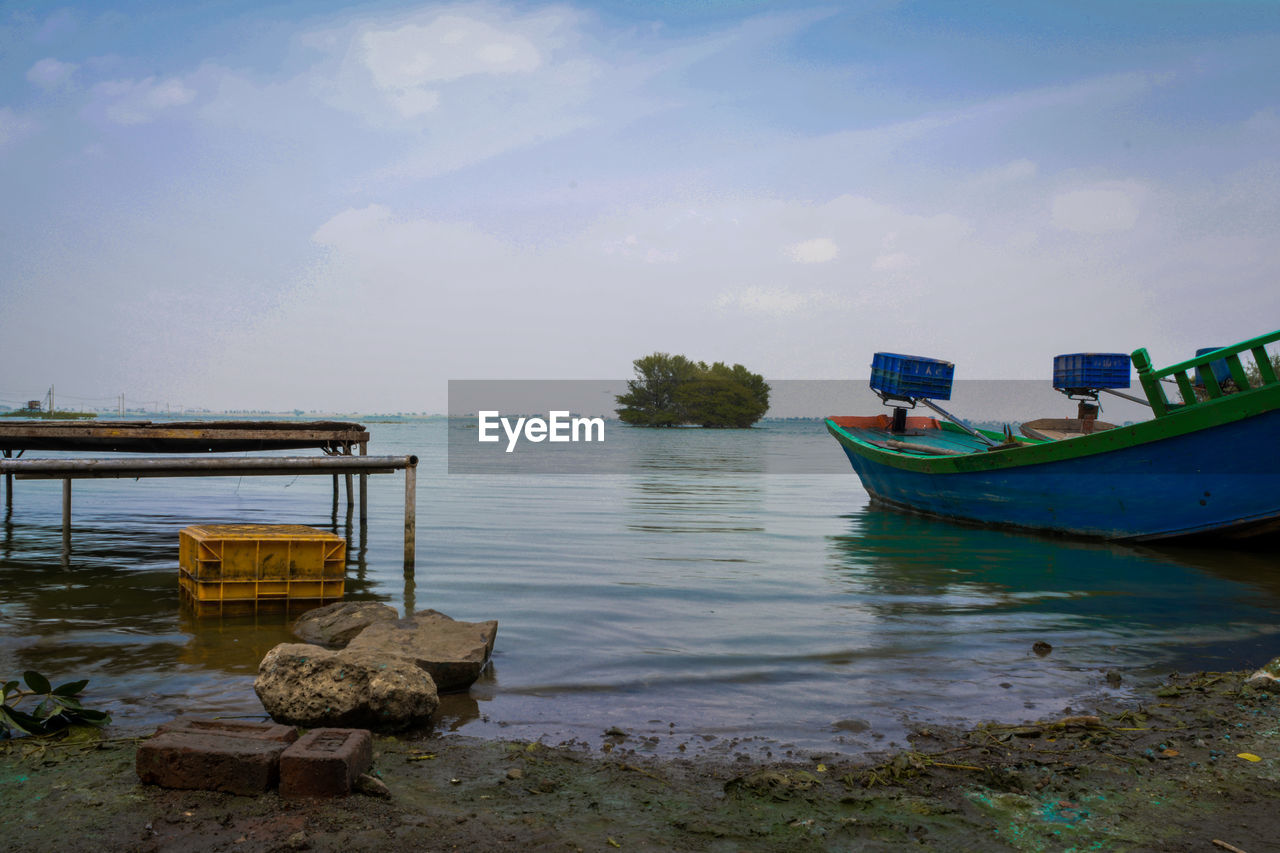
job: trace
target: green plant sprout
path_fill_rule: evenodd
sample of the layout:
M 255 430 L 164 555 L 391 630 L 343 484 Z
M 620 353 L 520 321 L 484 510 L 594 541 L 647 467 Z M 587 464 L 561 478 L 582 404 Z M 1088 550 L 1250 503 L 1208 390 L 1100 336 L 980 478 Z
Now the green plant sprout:
M 58 734 L 73 725 L 105 726 L 111 721 L 107 712 L 83 707 L 78 697 L 88 683 L 87 679 L 63 684 L 54 688 L 46 677 L 36 671 L 27 671 L 22 675 L 28 689 L 20 689 L 18 680 L 4 682 L 0 695 L 0 737 L 12 737 L 14 731 L 33 736 L 48 736 Z M 30 714 L 15 707 L 21 702 L 33 697 L 37 703 Z

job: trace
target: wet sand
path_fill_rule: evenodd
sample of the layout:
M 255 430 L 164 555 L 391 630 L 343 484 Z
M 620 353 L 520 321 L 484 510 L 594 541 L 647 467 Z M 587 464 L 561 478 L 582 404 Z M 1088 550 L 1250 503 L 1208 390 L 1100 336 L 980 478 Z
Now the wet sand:
M 358 795 L 334 801 L 283 801 L 274 793 L 253 798 L 205 792 L 171 791 L 140 785 L 133 769 L 136 738 L 78 744 L 16 740 L 0 745 L 0 813 L 6 850 L 270 851 L 433 850 L 1057 850 L 1265 851 L 1280 847 L 1280 698 L 1244 685 L 1245 673 L 1178 675 L 1136 702 L 1079 709 L 1035 724 L 985 725 L 966 730 L 917 727 L 907 748 L 858 760 L 815 754 L 786 761 L 646 757 L 637 739 L 618 733 L 595 747 L 471 739 L 454 736 L 376 737 L 375 770 L 391 791 L 389 799 Z

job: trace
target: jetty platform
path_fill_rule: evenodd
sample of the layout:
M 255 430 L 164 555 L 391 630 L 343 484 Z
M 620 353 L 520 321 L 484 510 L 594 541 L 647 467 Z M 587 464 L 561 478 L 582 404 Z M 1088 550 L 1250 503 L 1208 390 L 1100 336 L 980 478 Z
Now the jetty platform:
M 416 456 L 368 456 L 369 432 L 362 424 L 336 421 L 92 421 L 0 420 L 0 472 L 4 473 L 6 512 L 13 512 L 13 479 L 61 479 L 63 483 L 63 534 L 65 554 L 70 550 L 71 486 L 72 479 L 211 476 L 332 475 L 334 513 L 339 502 L 339 476 L 345 477 L 348 521 L 353 511 L 353 476 L 359 475 L 359 515 L 362 532 L 367 523 L 367 475 L 405 471 L 405 567 L 413 567 L 416 520 Z M 304 450 L 319 450 L 321 455 L 212 457 L 207 454 Z M 56 451 L 60 456 L 31 459 L 20 458 L 28 451 Z M 129 454 L 125 458 L 74 457 L 76 453 Z M 134 454 L 161 454 L 143 457 Z
M 12 451 L 38 450 L 81 452 L 162 453 L 239 452 L 315 448 L 334 454 L 352 455 L 353 448 L 367 449 L 369 434 L 365 426 L 355 423 L 331 421 L 296 422 L 286 421 L 197 421 L 189 422 L 0 420 L 0 449 L 8 458 Z

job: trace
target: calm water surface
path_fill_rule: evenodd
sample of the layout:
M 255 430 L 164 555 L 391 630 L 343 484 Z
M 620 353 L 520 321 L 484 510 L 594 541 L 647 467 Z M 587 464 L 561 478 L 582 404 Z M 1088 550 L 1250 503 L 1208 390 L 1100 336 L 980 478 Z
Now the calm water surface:
M 460 619 L 501 621 L 492 670 L 466 695 L 445 702 L 438 728 L 470 734 L 599 743 L 610 725 L 647 739 L 644 748 L 860 751 L 899 741 L 909 722 L 1017 721 L 1083 706 L 1174 670 L 1254 667 L 1280 653 L 1280 567 L 1271 552 L 1133 548 L 970 529 L 871 508 L 838 447 L 818 423 L 774 423 L 751 431 L 680 430 L 660 433 L 617 428 L 608 439 L 632 441 L 637 464 L 629 475 L 446 476 L 444 422 L 371 424 L 371 454 L 418 453 L 418 557 L 415 578 L 407 580 L 402 567 L 403 478 L 371 476 L 367 536 L 347 526 L 345 508 L 334 518 L 329 477 L 76 481 L 72 556 L 61 558 L 60 482 L 18 481 L 0 539 L 0 677 L 36 668 L 58 681 L 90 677 L 89 701 L 112 712 L 117 730 L 143 730 L 179 711 L 229 715 L 262 713 L 251 686 L 259 658 L 275 644 L 291 639 L 283 616 L 196 620 L 181 610 L 177 589 L 177 531 L 192 523 L 304 523 L 348 535 L 347 597 L 383 600 L 401 611 L 433 608 Z M 830 458 L 831 475 L 767 475 L 758 464 L 762 454 Z M 1119 691 L 1110 690 L 1103 676 L 1112 669 L 1125 675 Z M 1030 651 L 1041 639 L 1055 648 L 1043 659 Z

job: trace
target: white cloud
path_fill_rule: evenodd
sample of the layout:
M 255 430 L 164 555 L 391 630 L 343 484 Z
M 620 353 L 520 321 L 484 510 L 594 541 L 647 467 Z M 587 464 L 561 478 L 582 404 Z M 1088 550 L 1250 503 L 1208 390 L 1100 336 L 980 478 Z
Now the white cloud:
M 904 252 L 893 252 L 878 255 L 870 266 L 872 270 L 880 272 L 892 272 L 906 270 L 916 265 L 915 259 L 910 255 Z
M 748 313 L 777 317 L 793 315 L 821 308 L 848 308 L 849 301 L 837 294 L 822 290 L 797 291 L 786 287 L 769 287 L 752 286 L 735 293 L 722 293 L 715 301 L 716 307 L 721 309 L 733 307 Z
M 1026 159 L 1019 159 L 979 173 L 972 180 L 973 184 L 986 187 L 999 186 L 1026 181 L 1036 177 L 1038 170 L 1037 164 L 1033 161 Z
M 1251 131 L 1265 133 L 1273 136 L 1280 132 L 1280 115 L 1274 107 L 1267 107 L 1252 114 L 1243 124 L 1243 129 Z
M 0 147 L 28 133 L 34 127 L 34 123 L 29 119 L 18 114 L 6 107 L 0 107 Z
M 839 247 L 831 238 L 814 238 L 790 245 L 787 249 L 787 253 L 791 259 L 797 263 L 806 264 L 815 264 L 824 263 L 834 260 L 839 254 Z
M 44 58 L 35 63 L 26 73 L 26 80 L 45 90 L 58 90 L 71 88 L 73 84 L 73 77 L 79 66 L 73 63 L 66 63 L 53 58 Z
M 454 80 L 474 74 L 503 74 L 531 72 L 539 67 L 542 61 L 539 50 L 529 39 L 517 32 L 503 30 L 476 18 L 459 15 L 442 15 L 425 24 L 407 24 L 394 29 L 367 31 L 360 39 L 363 60 L 378 87 L 395 90 Z
M 679 254 L 672 250 L 663 248 L 654 241 L 642 238 L 633 232 L 622 239 L 604 245 L 604 253 L 612 255 L 616 255 L 641 261 L 648 264 L 673 263 L 679 260 Z
M 373 204 L 363 208 L 345 210 L 335 215 L 321 225 L 312 235 L 312 239 L 316 244 L 327 248 L 350 251 L 363 243 L 365 239 L 383 229 L 391 222 L 391 211 L 386 205 Z
M 1139 217 L 1142 189 L 1137 183 L 1131 182 L 1111 182 L 1060 193 L 1052 199 L 1052 224 L 1060 230 L 1089 234 L 1102 234 L 1122 232 L 1133 229 Z
M 525 21 L 491 22 L 469 14 L 445 13 L 424 21 L 366 29 L 354 38 L 353 51 L 379 93 L 402 118 L 414 118 L 431 112 L 440 105 L 442 86 L 476 76 L 530 75 L 544 65 L 543 51 L 523 29 L 529 25 Z M 536 23 L 531 29 L 536 34 L 539 28 Z
M 113 122 L 126 125 L 144 124 L 155 120 L 162 111 L 187 104 L 194 100 L 196 92 L 177 78 L 158 79 L 152 76 L 139 80 L 116 80 L 99 83 L 93 87 L 94 94 L 103 102 L 106 116 Z
M 473 270 L 502 268 L 501 259 L 511 254 L 504 243 L 472 226 L 423 218 L 399 218 L 386 205 L 374 204 L 340 212 L 321 225 L 312 235 L 312 241 L 329 252 L 331 263 L 343 268 L 364 270 L 359 286 L 362 291 L 396 294 L 413 288 L 413 283 L 429 280 L 439 286 L 445 281 L 466 285 L 469 277 L 455 273 L 460 267 Z

